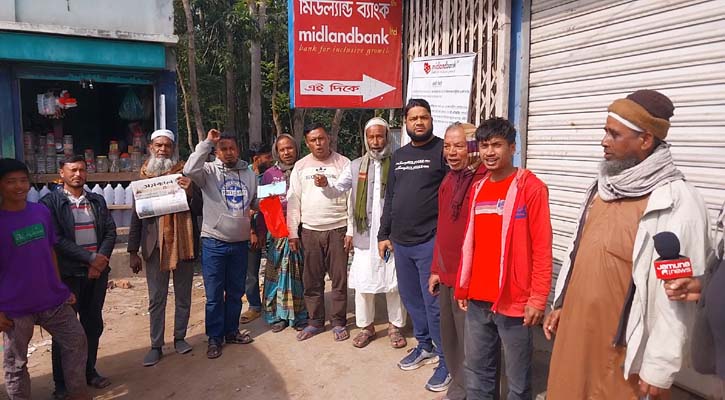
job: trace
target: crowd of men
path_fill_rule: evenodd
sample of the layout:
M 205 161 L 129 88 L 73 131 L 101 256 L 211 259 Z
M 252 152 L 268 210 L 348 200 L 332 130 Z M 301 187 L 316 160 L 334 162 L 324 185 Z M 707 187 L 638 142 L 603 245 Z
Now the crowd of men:
M 182 261 L 200 257 L 206 297 L 205 317 L 208 359 L 220 358 L 224 345 L 252 343 L 252 335 L 239 327 L 262 316 L 274 333 L 293 327 L 300 342 L 322 333 L 328 317 L 335 342 L 350 339 L 347 323 L 348 288 L 354 288 L 356 331 L 351 344 L 361 349 L 376 338 L 374 294 L 385 293 L 388 321 L 387 335 L 392 348 L 408 347 L 402 332 L 409 314 L 416 343 L 397 363 L 405 371 L 436 363 L 425 389 L 446 394 L 441 399 L 499 399 L 501 374 L 505 374 L 509 399 L 532 399 L 533 329 L 542 324 L 547 339 L 556 335 L 548 381 L 548 399 L 665 399 L 677 373 L 687 361 L 686 346 L 697 295 L 703 288 L 699 279 L 680 279 L 664 287 L 651 266 L 659 256 L 651 239 L 660 232 L 672 232 L 680 239 L 680 253 L 689 256 L 696 276 L 703 275 L 710 250 L 710 225 L 704 201 L 674 164 L 666 139 L 674 107 L 669 98 L 653 90 L 639 90 L 609 105 L 601 144 L 605 153 L 598 176 L 589 189 L 556 287 L 553 308 L 544 316 L 552 282 L 552 229 L 547 185 L 532 172 L 512 164 L 517 145 L 514 125 L 502 118 L 490 118 L 477 127 L 463 122 L 450 125 L 442 139 L 434 135 L 430 105 L 423 99 L 410 99 L 402 114 L 410 143 L 393 152 L 388 123 L 379 117 L 368 121 L 364 129 L 365 154 L 352 161 L 331 149 L 329 132 L 319 123 L 305 128 L 304 139 L 310 153 L 301 159 L 299 145 L 291 135 L 279 135 L 271 146 L 252 144 L 249 163 L 241 160 L 237 137 L 212 129 L 185 163 L 178 160 L 175 134 L 166 130 L 153 131 L 140 179 L 182 173 L 177 183 L 185 190 L 191 210 L 150 218 L 133 217 L 127 249 L 134 274 L 145 268 L 149 294 L 150 346 L 142 365 L 155 366 L 162 359 L 168 282 L 173 277 L 175 299 L 174 350 L 183 355 L 193 349 L 185 340 L 191 305 L 192 266 Z M 63 186 L 35 204 L 25 201 L 30 185 L 28 171 L 19 160 L 0 159 L 0 328 L 4 336 L 5 383 L 11 400 L 31 398 L 26 350 L 36 324 L 53 336 L 53 376 L 57 398 L 88 399 L 88 386 L 103 388 L 112 382 L 96 370 L 98 344 L 103 328 L 102 311 L 116 229 L 103 198 L 82 189 L 87 176 L 83 158 L 72 158 L 59 166 Z M 287 191 L 276 199 L 283 218 L 260 207 L 257 187 L 284 182 Z M 200 255 L 195 247 L 195 213 L 202 211 Z M 325 276 L 331 278 L 330 309 L 325 309 Z M 242 297 L 246 294 L 250 308 L 242 315 Z M 260 268 L 265 276 L 262 294 L 259 287 Z

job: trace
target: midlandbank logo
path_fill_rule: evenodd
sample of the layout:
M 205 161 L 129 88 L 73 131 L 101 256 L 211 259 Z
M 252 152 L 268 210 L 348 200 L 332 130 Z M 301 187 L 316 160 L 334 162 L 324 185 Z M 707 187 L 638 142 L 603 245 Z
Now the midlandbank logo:
M 424 62 L 423 69 L 426 74 L 434 73 L 442 73 L 451 72 L 455 70 L 459 61 L 436 61 L 434 62 Z

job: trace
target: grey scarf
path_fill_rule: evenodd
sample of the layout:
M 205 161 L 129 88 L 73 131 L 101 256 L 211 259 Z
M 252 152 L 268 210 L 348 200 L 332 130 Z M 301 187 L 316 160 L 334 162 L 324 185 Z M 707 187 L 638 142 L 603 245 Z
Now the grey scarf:
M 647 195 L 659 187 L 677 180 L 685 180 L 684 176 L 677 168 L 674 163 L 667 143 L 663 143 L 647 158 L 635 166 L 627 169 L 616 175 L 610 176 L 599 175 L 598 180 L 598 194 L 603 201 L 611 201 L 624 198 L 634 198 Z

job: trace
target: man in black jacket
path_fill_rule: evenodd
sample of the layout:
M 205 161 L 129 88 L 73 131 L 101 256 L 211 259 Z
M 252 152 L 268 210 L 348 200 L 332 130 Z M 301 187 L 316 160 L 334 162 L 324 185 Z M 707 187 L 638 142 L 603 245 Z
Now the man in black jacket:
M 51 212 L 58 242 L 55 246 L 61 278 L 78 300 L 74 307 L 79 316 L 88 341 L 88 357 L 86 367 L 86 377 L 88 385 L 98 388 L 104 388 L 112 384 L 109 379 L 100 375 L 95 368 L 100 337 L 103 331 L 103 321 L 102 314 L 109 274 L 109 260 L 116 241 L 116 227 L 103 197 L 95 193 L 87 192 L 83 189 L 87 176 L 85 161 L 82 156 L 76 156 L 60 165 L 60 176 L 63 181 L 63 188 L 52 192 L 40 200 Z M 55 396 L 62 398 L 66 392 L 63 376 L 61 353 L 58 344 L 54 341 L 52 347 L 53 375 L 56 389 Z

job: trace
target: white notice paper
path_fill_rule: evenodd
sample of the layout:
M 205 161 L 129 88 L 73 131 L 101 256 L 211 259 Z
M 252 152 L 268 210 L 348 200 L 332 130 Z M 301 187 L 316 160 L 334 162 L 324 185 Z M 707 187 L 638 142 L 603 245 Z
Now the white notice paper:
M 284 195 L 287 189 L 285 180 L 284 181 L 276 182 L 270 184 L 258 186 L 257 198 L 260 199 L 276 195 Z
M 149 179 L 134 181 L 130 183 L 135 202 L 136 211 L 139 218 L 142 219 L 180 212 L 189 210 L 185 191 L 178 185 L 177 180 L 182 175 L 178 174 L 173 174 Z

